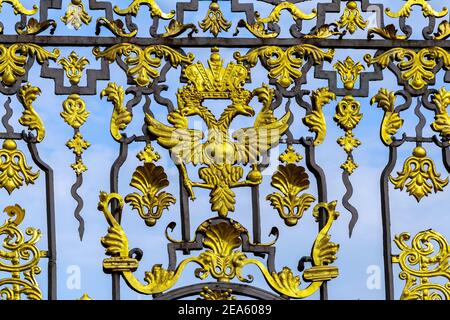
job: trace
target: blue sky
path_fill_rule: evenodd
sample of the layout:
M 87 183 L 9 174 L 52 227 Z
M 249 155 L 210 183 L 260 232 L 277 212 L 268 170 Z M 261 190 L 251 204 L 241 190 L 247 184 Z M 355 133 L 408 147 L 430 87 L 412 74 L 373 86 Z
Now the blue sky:
M 87 225 L 83 242 L 78 241 L 77 222 L 73 216 L 76 204 L 70 195 L 70 189 L 76 177 L 70 166 L 74 159 L 73 154 L 64 145 L 72 137 L 73 131 L 59 116 L 65 96 L 55 96 L 53 81 L 39 78 L 40 66 L 36 64 L 29 73 L 29 82 L 41 88 L 43 93 L 34 104 L 47 129 L 47 136 L 39 146 L 42 158 L 55 169 L 55 181 L 58 258 L 58 298 L 63 299 L 77 299 L 85 292 L 95 299 L 110 299 L 111 278 L 102 272 L 102 261 L 105 257 L 99 238 L 106 234 L 107 224 L 102 214 L 96 210 L 99 192 L 109 190 L 109 169 L 117 155 L 118 145 L 108 133 L 112 104 L 98 98 L 100 92 L 109 81 L 98 81 L 97 96 L 84 96 L 90 116 L 80 132 L 92 145 L 82 156 L 89 169 L 84 175 L 84 183 L 79 192 L 85 203 L 82 213 Z M 338 200 L 338 210 L 341 214 L 332 229 L 332 240 L 341 245 L 336 264 L 340 270 L 340 276 L 329 283 L 329 299 L 384 299 L 383 284 L 379 289 L 368 289 L 368 268 L 379 266 L 382 280 L 382 238 L 379 186 L 379 176 L 387 161 L 387 149 L 379 139 L 379 127 L 384 112 L 369 104 L 369 98 L 358 98 L 364 118 L 354 132 L 363 144 L 354 152 L 355 160 L 360 166 L 351 177 L 355 191 L 351 203 L 358 208 L 360 217 L 352 238 L 348 238 L 349 213 L 341 206 L 341 198 L 345 191 L 342 184 L 340 164 L 345 160 L 346 154 L 335 142 L 343 133 L 333 121 L 336 101 L 324 107 L 328 126 L 327 140 L 317 150 L 317 162 L 326 170 L 329 200 Z M 423 199 L 419 205 L 407 193 L 391 189 L 392 235 L 407 232 L 413 234 L 431 227 L 445 236 L 450 234 L 450 213 L 442 208 L 449 195 L 448 189 Z M 299 258 L 308 254 L 317 229 L 310 209 L 295 228 L 287 228 L 277 214 L 263 198 L 274 190 L 270 186 L 270 174 L 266 172 L 261 192 L 261 203 L 263 222 L 263 242 L 271 241 L 267 236 L 274 225 L 281 230 L 277 246 L 276 270 L 286 265 L 295 270 Z M 141 247 L 144 251 L 144 257 L 137 272 L 138 277 L 143 278 L 144 271 L 150 270 L 152 265 L 160 263 L 167 266 L 166 241 L 163 231 L 169 222 L 179 220 L 179 208 L 176 202 L 154 228 L 148 228 L 134 211 L 127 208 L 123 215 L 123 226 L 129 237 L 131 247 Z M 35 226 L 45 230 L 44 174 L 35 184 L 15 191 L 10 198 L 5 190 L 0 190 L 3 207 L 17 203 L 26 209 L 27 215 L 23 225 Z M 145 146 L 141 143 L 130 145 L 129 156 L 120 174 L 120 194 L 125 195 L 133 191 L 128 185 L 133 171 L 140 164 L 135 155 Z M 192 230 L 210 216 L 208 191 L 196 189 L 197 200 L 190 203 Z M 67 28 L 59 19 L 63 11 L 50 10 L 49 17 L 58 21 L 57 35 L 93 35 L 95 28 L 95 20 L 103 15 L 103 11 L 91 11 L 93 22 L 77 31 Z M 250 229 L 250 189 L 236 190 L 238 201 L 235 212 L 229 215 Z M 165 167 L 171 184 L 167 191 L 178 196 L 177 172 L 165 150 L 153 144 L 162 157 L 158 164 Z M 385 80 L 370 83 L 370 98 L 382 87 L 393 91 L 400 89 L 389 71 L 385 71 Z M 11 6 L 4 4 L 0 16 L 5 26 L 5 34 L 11 34 L 18 17 L 13 16 Z M 89 69 L 100 69 L 100 62 L 95 60 L 89 48 L 62 48 L 60 56 L 68 56 L 73 49 L 90 60 Z M 142 103 L 135 107 L 133 121 L 126 130 L 127 134 L 140 133 L 143 116 Z M 268 82 L 266 71 L 259 65 L 252 70 L 253 83 L 247 85 L 250 90 Z M 236 23 L 244 14 L 230 12 L 229 2 L 220 2 L 224 15 L 235 24 L 224 36 L 232 37 Z M 142 8 L 136 20 L 140 31 L 139 36 L 148 36 L 149 14 L 147 8 Z M 349 56 L 363 63 L 363 55 L 375 51 L 337 50 L 334 62 Z M 181 68 L 170 70 L 167 80 L 171 87 L 163 96 L 173 99 Z M 406 121 L 402 130 L 413 136 L 416 122 L 412 108 L 402 114 Z M 448 176 L 442 164 L 439 148 L 430 145 L 427 150 L 444 178 Z M 394 171 L 399 171 L 405 158 L 412 154 L 414 144 L 404 144 L 399 151 L 399 161 Z M 126 85 L 125 73 L 114 63 L 110 68 L 112 79 L 121 85 Z M 428 23 L 416 6 L 408 22 L 414 26 L 422 26 Z M 314 79 L 312 70 L 303 89 L 316 89 L 327 85 L 326 81 Z M 210 2 L 201 1 L 200 13 L 189 13 L 184 20 L 201 21 Z M 17 121 L 22 107 L 13 96 L 14 117 L 10 120 L 18 132 L 22 130 Z M 135 293 L 122 282 L 122 299 L 149 299 Z M 74 268 L 80 271 L 80 288 L 71 288 L 67 283 Z M 209 48 L 191 50 L 185 47 L 185 52 L 193 52 L 198 60 L 205 62 L 209 55 Z M 184 271 L 184 278 L 177 286 L 198 282 L 193 275 L 194 266 Z M 282 37 L 289 37 L 287 31 L 292 19 L 286 12 L 282 14 Z M 159 119 L 165 118 L 166 110 L 152 99 L 151 109 Z M 300 124 L 305 112 L 292 101 L 295 123 Z M 255 275 L 254 284 L 267 288 L 257 269 L 248 268 L 248 273 Z M 43 273 L 37 277 L 46 295 L 46 261 L 42 260 Z M 431 111 L 423 110 L 428 122 L 423 135 L 431 135 L 430 124 L 433 118 Z M 234 49 L 221 49 L 225 62 L 232 61 Z M 296 4 L 307 12 L 316 5 L 317 0 Z M 257 2 L 255 8 L 265 16 L 271 6 Z M 158 1 L 164 11 L 174 8 L 175 1 Z M 236 119 L 236 128 L 251 125 L 253 119 Z M 436 76 L 436 88 L 442 87 L 444 74 L 441 70 Z M 295 130 L 296 137 L 307 134 L 306 127 L 298 125 Z M 385 3 L 397 10 L 402 3 L 380 0 L 376 3 Z M 345 38 L 365 38 L 367 33 L 359 31 Z M 403 282 L 396 279 L 396 298 L 400 296 Z M 443 1 L 429 1 L 435 9 L 441 9 Z M 327 22 L 338 19 L 338 14 L 328 14 Z M 414 37 L 420 39 L 422 27 L 415 30 Z M 311 29 L 313 23 L 305 22 L 303 31 Z M 179 239 L 179 223 L 172 236 Z M 45 249 L 46 241 L 44 233 L 40 248 Z M 332 70 L 332 64 L 324 63 L 325 70 Z M 250 36 L 242 28 L 239 36 Z M 30 8 L 33 1 L 21 1 Z M 364 19 L 369 19 L 371 13 L 363 13 Z M 317 194 L 313 182 L 310 191 Z M 397 22 L 388 18 L 385 24 Z M 304 150 L 298 147 L 298 152 L 304 156 Z M 104 28 L 101 35 L 110 35 Z M 284 110 L 278 110 L 276 115 L 281 116 Z M 124 7 L 129 1 L 119 1 Z M 86 84 L 84 77 L 79 85 Z M 214 106 L 214 102 L 209 102 L 207 106 Z M 22 150 L 26 150 L 23 144 L 19 144 Z M 64 8 L 69 1 L 63 1 Z M 319 298 L 317 293 L 311 299 Z M 253 102 L 255 109 L 259 105 Z

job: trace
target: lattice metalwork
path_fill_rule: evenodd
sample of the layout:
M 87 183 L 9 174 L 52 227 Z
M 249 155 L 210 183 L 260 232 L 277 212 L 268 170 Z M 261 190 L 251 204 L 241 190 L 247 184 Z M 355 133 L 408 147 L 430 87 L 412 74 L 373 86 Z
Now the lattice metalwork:
M 159 299 L 199 298 L 207 300 L 231 300 L 241 296 L 259 299 L 302 299 L 319 292 L 321 299 L 328 299 L 327 283 L 340 275 L 335 263 L 341 246 L 332 240 L 332 231 L 347 220 L 350 238 L 358 220 L 359 214 L 351 199 L 354 192 L 350 178 L 358 169 L 357 148 L 364 144 L 357 129 L 368 118 L 362 114 L 369 102 L 383 111 L 378 135 L 388 151 L 386 168 L 380 173 L 380 213 L 382 220 L 386 299 L 437 299 L 449 297 L 448 241 L 434 230 L 419 232 L 408 245 L 409 232 L 391 237 L 390 192 L 397 188 L 420 201 L 447 188 L 450 169 L 450 119 L 447 108 L 450 104 L 450 93 L 446 84 L 450 82 L 450 14 L 445 6 L 422 0 L 406 0 L 395 6 L 380 0 L 342 1 L 263 0 L 245 3 L 239 0 L 183 1 L 136 0 L 122 1 L 75 0 L 32 1 L 4 0 L 0 8 L 14 13 L 16 19 L 0 25 L 0 91 L 4 99 L 4 114 L 1 119 L 0 186 L 6 197 L 20 192 L 42 179 L 45 186 L 45 213 L 39 213 L 46 222 L 47 250 L 35 247 L 41 231 L 27 228 L 28 241 L 18 228 L 26 212 L 18 204 L 4 209 L 11 218 L 1 227 L 7 252 L 0 251 L 0 256 L 12 264 L 0 263 L 0 270 L 13 275 L 0 280 L 2 299 L 43 298 L 35 277 L 40 271 L 39 258 L 48 258 L 48 299 L 57 299 L 56 266 L 56 219 L 67 219 L 67 213 L 55 210 L 55 177 L 53 168 L 43 160 L 47 153 L 38 151 L 48 138 L 45 121 L 63 121 L 68 132 L 66 147 L 72 152 L 74 181 L 71 189 L 80 240 L 85 232 L 84 213 L 95 213 L 96 208 L 86 207 L 81 192 L 84 178 L 91 173 L 86 157 L 96 141 L 87 141 L 96 122 L 90 115 L 100 105 L 109 122 L 110 140 L 117 144 L 118 153 L 110 169 L 109 189 L 99 190 L 98 214 L 104 214 L 105 235 L 97 245 L 106 248 L 103 269 L 112 279 L 112 299 L 120 299 L 120 277 L 133 291 Z M 287 229 L 302 228 L 304 219 L 317 221 L 317 233 L 296 266 L 278 267 L 276 251 L 280 230 L 273 226 L 268 242 L 262 235 L 262 226 L 268 224 L 267 215 L 276 215 Z M 136 248 L 123 221 L 136 212 L 153 234 L 175 208 L 179 209 L 179 219 L 174 216 L 160 235 L 167 240 L 167 266 L 158 260 L 142 275 L 143 250 Z M 337 125 L 342 132 L 335 146 L 346 156 L 341 165 L 343 199 L 328 198 L 327 176 L 317 159 L 331 125 Z M 48 93 L 63 97 L 61 105 L 42 117 L 40 99 Z M 129 159 L 129 150 L 138 146 L 139 165 L 125 178 L 122 169 Z M 394 265 L 400 265 L 400 278 L 406 282 L 402 294 L 394 293 Z M 440 171 L 429 151 L 440 148 L 446 173 Z M 411 150 L 396 174 L 397 154 L 403 146 Z M 418 118 L 413 135 L 406 129 L 408 111 Z M 251 200 L 245 213 L 237 209 L 243 199 L 236 193 L 244 191 Z M 422 31 L 408 24 L 417 12 L 425 21 Z M 38 69 L 40 78 L 50 80 L 51 86 L 41 86 L 40 79 L 30 75 Z M 119 186 L 124 178 L 133 191 L 126 193 Z M 387 84 L 375 91 L 371 87 L 383 79 Z M 202 222 L 197 225 L 193 216 L 201 209 Z M 424 115 L 428 111 L 434 112 L 431 124 Z M 274 211 L 261 210 L 264 200 Z M 175 170 L 178 179 L 172 179 L 168 171 Z M 193 283 L 184 285 L 184 279 L 193 279 Z M 338 205 L 344 206 L 339 220 Z M 392 252 L 393 241 L 400 250 Z M 257 271 L 247 275 L 248 266 Z M 430 282 L 438 276 L 445 281 Z M 21 266 L 20 259 L 30 261 Z M 270 191 L 262 186 L 270 183 Z M 439 244 L 439 253 L 432 245 Z

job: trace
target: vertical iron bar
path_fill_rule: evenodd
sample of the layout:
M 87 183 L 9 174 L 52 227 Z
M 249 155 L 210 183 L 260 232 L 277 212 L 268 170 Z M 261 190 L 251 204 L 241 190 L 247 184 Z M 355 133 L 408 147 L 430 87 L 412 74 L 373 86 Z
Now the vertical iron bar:
M 394 300 L 393 272 L 392 263 L 391 228 L 390 212 L 389 193 L 389 177 L 395 165 L 397 158 L 397 146 L 393 146 L 395 142 L 389 146 L 389 161 L 382 173 L 380 181 L 381 201 L 382 224 L 383 228 L 383 251 L 384 265 L 385 287 L 385 298 L 388 300 Z
M 184 186 L 183 178 L 181 172 L 179 171 L 179 185 L 180 205 L 181 227 L 182 237 L 182 241 L 186 242 L 190 241 L 191 236 L 190 235 L 190 221 L 189 202 L 189 198 L 186 190 Z M 189 254 L 191 250 L 186 249 L 182 251 L 185 254 Z M 179 165 L 178 168 L 180 170 Z
M 253 227 L 252 225 L 253 231 L 253 241 L 256 245 L 261 243 L 261 228 L 260 207 L 260 202 L 259 204 L 260 199 L 259 186 L 253 186 L 252 188 L 251 186 L 252 206 L 252 217 Z
M 38 167 L 45 172 L 46 196 L 46 212 L 48 251 L 48 300 L 57 300 L 57 276 L 56 253 L 56 242 L 55 219 L 55 210 L 54 187 L 54 176 L 52 168 L 40 158 L 35 142 L 35 138 L 31 136 L 24 136 L 24 140 L 26 142 L 32 158 Z
M 301 143 L 305 148 L 305 159 L 306 165 L 308 169 L 314 176 L 317 182 L 318 200 L 320 202 L 327 202 L 327 188 L 325 175 L 322 168 L 316 163 L 315 156 L 315 148 L 313 139 L 311 137 L 301 138 Z M 327 282 L 324 282 L 320 289 L 320 300 L 328 300 Z M 319 224 L 319 232 L 324 226 L 326 222 L 326 216 L 323 209 L 319 210 L 320 215 Z

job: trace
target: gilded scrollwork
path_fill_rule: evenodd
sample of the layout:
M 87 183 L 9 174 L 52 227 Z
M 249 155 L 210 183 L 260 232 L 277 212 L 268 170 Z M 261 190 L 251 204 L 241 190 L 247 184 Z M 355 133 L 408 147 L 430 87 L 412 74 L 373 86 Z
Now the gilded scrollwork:
M 233 293 L 232 289 L 224 290 L 215 290 L 211 289 L 207 286 L 205 286 L 200 294 L 201 299 L 199 297 L 199 300 L 208 300 L 206 301 L 213 300 L 211 301 L 222 300 L 236 300 L 236 297 L 231 294 Z
M 285 10 L 289 12 L 294 20 L 309 20 L 314 19 L 317 15 L 316 9 L 313 9 L 310 14 L 305 13 L 300 9 L 293 3 L 286 1 L 282 1 L 277 4 L 266 18 L 262 18 L 259 12 L 255 12 L 255 23 L 249 23 L 244 20 L 240 20 L 237 27 L 244 27 L 256 37 L 265 39 L 270 38 L 274 38 L 278 37 L 279 33 L 273 31 L 269 31 L 267 27 L 268 24 L 279 22 L 281 17 L 281 12 Z
M 405 283 L 400 300 L 450 300 L 450 271 L 449 267 L 450 251 L 450 247 L 448 242 L 443 235 L 431 229 L 417 233 L 411 241 L 411 246 L 407 243 L 411 238 L 410 233 L 403 233 L 395 236 L 394 241 L 397 246 L 401 251 L 398 255 L 392 255 L 392 262 L 400 265 L 401 271 L 399 276 Z
M 39 177 L 39 172 L 32 172 L 32 168 L 27 165 L 26 158 L 22 151 L 18 149 L 15 141 L 7 138 L 3 143 L 2 148 L 0 151 L 0 188 L 5 188 L 10 195 L 15 189 L 21 188 L 24 182 L 27 184 L 33 184 L 35 180 Z
M 391 92 L 386 89 L 380 89 L 378 93 L 371 99 L 371 105 L 377 103 L 378 107 L 384 111 L 384 115 L 380 129 L 380 136 L 383 142 L 387 145 L 392 144 L 393 140 L 392 138 L 403 125 L 404 120 L 400 118 L 400 113 L 395 110 L 395 106 L 396 98 L 395 92 Z
M 391 176 L 389 178 L 394 185 L 396 189 L 404 190 L 403 189 L 406 185 L 406 191 L 411 195 L 415 197 L 418 202 L 425 196 L 429 196 L 433 189 L 435 193 L 442 191 L 449 181 L 448 177 L 444 180 L 440 178 L 440 175 L 437 171 L 433 160 L 427 156 L 426 150 L 422 147 L 418 146 L 413 151 L 413 155 L 405 160 L 402 171 L 398 172 L 398 176 L 395 178 Z
M 127 74 L 140 86 L 147 86 L 151 83 L 151 79 L 155 79 L 159 76 L 159 72 L 156 68 L 160 67 L 162 58 L 164 58 L 170 62 L 173 67 L 183 64 L 191 64 L 195 56 L 192 54 L 184 55 L 176 50 L 164 45 L 153 45 L 143 48 L 134 44 L 126 43 L 120 43 L 101 51 L 99 47 L 94 48 L 93 53 L 97 59 L 104 58 L 111 63 L 115 61 L 118 56 L 124 56 L 126 57 L 124 61 L 128 67 Z
M 330 88 L 324 87 L 313 91 L 311 95 L 312 108 L 306 115 L 303 119 L 303 123 L 309 128 L 309 131 L 315 133 L 316 135 L 314 142 L 315 145 L 319 145 L 325 140 L 327 130 L 325 117 L 323 111 L 323 107 L 331 101 L 336 99 L 336 95 L 328 90 Z
M 104 215 L 110 226 L 107 235 L 100 240 L 110 257 L 104 260 L 103 267 L 106 272 L 120 272 L 132 289 L 143 294 L 153 294 L 163 292 L 173 287 L 177 282 L 188 263 L 194 263 L 200 266 L 194 272 L 196 277 L 202 280 L 209 276 L 219 281 L 228 282 L 235 278 L 242 282 L 253 282 L 253 275 L 243 276 L 242 272 L 245 266 L 254 265 L 260 270 L 266 281 L 275 291 L 286 296 L 300 299 L 311 295 L 321 287 L 322 283 L 338 276 L 338 268 L 328 265 L 335 261 L 339 245 L 330 241 L 329 231 L 333 222 L 339 216 L 335 210 L 336 202 L 326 203 L 319 203 L 314 209 L 313 216 L 319 221 L 319 211 L 323 210 L 326 215 L 326 222 L 314 241 L 311 254 L 312 267 L 306 270 L 303 275 L 304 280 L 311 283 L 304 289 L 299 288 L 300 284 L 300 277 L 294 275 L 290 268 L 285 267 L 279 272 L 269 272 L 266 266 L 259 260 L 247 257 L 245 253 L 239 250 L 243 243 L 243 236 L 248 237 L 248 231 L 236 221 L 226 218 L 216 218 L 205 221 L 198 228 L 196 232 L 196 238 L 200 238 L 205 249 L 198 255 L 186 258 L 179 263 L 174 270 L 166 270 L 159 264 L 154 265 L 150 271 L 145 273 L 144 280 L 147 284 L 142 284 L 133 274 L 138 266 L 138 260 L 129 257 L 128 239 L 124 230 L 110 212 L 109 205 L 114 199 L 118 204 L 120 212 L 123 208 L 124 203 L 121 196 L 117 194 L 109 194 L 102 192 L 100 196 L 99 209 Z
M 111 135 L 115 140 L 119 141 L 122 137 L 121 130 L 125 130 L 127 126 L 132 120 L 132 114 L 124 105 L 124 99 L 125 93 L 123 87 L 116 84 L 117 83 L 110 82 L 105 89 L 103 89 L 100 95 L 102 98 L 107 96 L 107 100 L 113 104 L 113 111 L 110 123 L 110 131 Z
M 358 28 L 363 30 L 368 26 L 368 21 L 366 21 L 362 18 L 361 13 L 356 2 L 354 1 L 349 1 L 346 3 L 346 7 L 338 21 L 336 22 L 338 26 L 342 29 L 344 28 L 352 34 L 355 33 Z
M 324 61 L 331 61 L 334 56 L 334 50 L 324 51 L 313 45 L 307 44 L 303 44 L 290 47 L 285 50 L 277 46 L 265 46 L 254 49 L 242 56 L 240 52 L 236 52 L 234 56 L 237 61 L 241 63 L 246 63 L 250 68 L 256 66 L 259 59 L 266 61 L 264 65 L 270 73 L 268 75 L 270 79 L 276 79 L 278 84 L 287 89 L 296 79 L 302 78 L 301 68 L 304 60 L 311 59 L 316 64 L 320 64 Z
M 365 68 L 360 62 L 356 62 L 349 56 L 343 61 L 337 61 L 333 66 L 335 70 L 337 70 L 341 80 L 343 83 L 345 89 L 350 90 L 354 88 L 355 84 L 359 77 L 361 73 Z
M 385 8 L 385 12 L 389 17 L 394 18 L 405 17 L 409 17 L 411 13 L 413 6 L 419 6 L 422 8 L 422 12 L 424 17 L 436 17 L 441 18 L 447 14 L 449 10 L 444 6 L 441 11 L 437 11 L 433 9 L 431 5 L 425 0 L 407 0 L 407 1 L 398 12 L 394 12 L 389 8 Z
M 175 17 L 175 10 L 173 10 L 169 13 L 165 13 L 161 10 L 159 6 L 155 0 L 132 0 L 129 6 L 121 10 L 117 5 L 114 8 L 114 12 L 118 14 L 123 16 L 129 14 L 136 16 L 139 11 L 141 6 L 146 5 L 149 9 L 152 17 L 158 17 L 162 19 L 169 20 Z
M 175 203 L 176 201 L 175 197 L 171 194 L 161 190 L 169 186 L 169 182 L 162 166 L 157 166 L 153 163 L 146 163 L 142 166 L 139 166 L 133 174 L 130 186 L 131 186 L 139 190 L 142 194 L 135 192 L 130 194 L 125 197 L 125 202 L 130 203 L 133 208 L 138 212 L 140 217 L 145 221 L 146 225 L 150 226 L 154 226 L 157 221 L 161 217 L 164 210 L 168 209 L 170 205 Z
M 0 43 L 0 75 L 2 83 L 8 86 L 12 86 L 17 80 L 17 78 L 25 75 L 26 71 L 24 67 L 26 65 L 28 56 L 35 56 L 37 60 L 40 64 L 50 59 L 55 61 L 59 56 L 60 52 L 58 49 L 54 49 L 52 53 L 44 49 L 39 45 L 31 43 L 16 43 L 9 46 Z
M 46 30 L 51 27 L 50 32 L 52 34 L 53 34 L 56 28 L 57 23 L 53 20 L 45 20 L 41 22 L 34 18 L 30 18 L 27 23 L 28 24 L 17 24 L 16 26 L 16 30 L 17 34 L 22 35 L 36 35 Z
M 0 300 L 20 300 L 25 297 L 30 300 L 42 300 L 42 293 L 37 282 L 36 277 L 41 271 L 39 264 L 41 257 L 46 257 L 46 252 L 38 249 L 36 244 L 41 239 L 41 230 L 30 227 L 26 229 L 27 240 L 23 232 L 19 227 L 25 217 L 25 210 L 17 205 L 5 207 L 4 211 L 9 217 L 4 224 L 0 226 L 0 235 L 4 237 L 2 247 L 0 251 L 0 272 L 11 273 L 11 277 L 5 277 L 0 280 Z
M 369 54 L 365 55 L 364 59 L 368 65 L 377 64 L 384 70 L 392 60 L 398 62 L 397 66 L 401 73 L 402 80 L 407 81 L 412 88 L 416 90 L 422 89 L 435 79 L 435 69 L 439 61 L 442 61 L 442 67 L 446 70 L 450 70 L 450 54 L 445 49 L 438 47 L 427 47 L 429 48 L 420 49 L 417 53 L 415 50 L 406 48 L 395 48 L 388 50 L 373 57 Z
M 449 38 L 450 36 L 450 23 L 447 19 L 439 24 L 438 29 L 436 33 L 434 33 L 433 39 L 438 40 L 445 40 Z
M 127 38 L 131 38 L 137 35 L 138 30 L 137 28 L 128 32 L 125 29 L 123 21 L 119 19 L 113 20 L 109 20 L 105 17 L 102 17 L 96 20 L 96 34 L 100 34 L 100 28 L 103 26 L 113 33 L 115 36 Z
M 29 16 L 32 15 L 36 14 L 38 11 L 38 5 L 36 4 L 32 5 L 32 9 L 28 9 L 22 4 L 20 0 L 0 0 L 0 11 L 1 11 L 3 3 L 9 3 L 13 7 L 15 16 L 16 15 L 21 14 Z
M 40 142 L 44 139 L 45 135 L 45 129 L 44 124 L 38 113 L 35 110 L 32 104 L 37 98 L 41 93 L 41 89 L 33 86 L 29 83 L 21 87 L 17 93 L 17 97 L 19 101 L 22 105 L 24 109 L 22 115 L 19 119 L 19 123 L 24 126 L 28 127 L 29 130 L 36 130 L 36 141 Z

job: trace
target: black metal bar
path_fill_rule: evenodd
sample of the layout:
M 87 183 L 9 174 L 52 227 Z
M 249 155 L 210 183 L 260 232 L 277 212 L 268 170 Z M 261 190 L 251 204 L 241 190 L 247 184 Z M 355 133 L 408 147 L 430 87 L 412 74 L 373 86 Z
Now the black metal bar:
M 181 227 L 182 239 L 184 242 L 188 242 L 191 240 L 190 229 L 190 221 L 189 202 L 189 198 L 183 182 L 183 178 L 180 171 L 179 178 L 179 183 L 180 205 Z M 182 251 L 185 254 L 189 254 L 191 250 L 186 249 Z M 177 168 L 180 170 L 180 167 Z
M 6 44 L 23 43 L 33 43 L 44 46 L 78 46 L 82 47 L 103 46 L 110 46 L 120 43 L 131 43 L 143 46 L 164 44 L 173 47 L 209 47 L 214 46 L 240 48 L 246 48 L 275 45 L 280 47 L 291 46 L 302 44 L 311 44 L 322 48 L 371 49 L 383 49 L 396 47 L 409 48 L 424 48 L 437 46 L 443 48 L 450 48 L 450 40 L 379 40 L 335 39 L 307 39 L 285 38 L 268 39 L 250 38 L 227 38 L 219 37 L 215 38 L 205 37 L 169 38 L 145 38 L 139 37 L 131 38 L 109 37 L 79 36 L 63 36 L 19 35 L 0 35 L 0 43 Z
M 383 250 L 384 266 L 385 288 L 385 296 L 387 300 L 394 300 L 393 268 L 392 265 L 391 227 L 389 193 L 389 177 L 395 165 L 397 158 L 397 146 L 395 142 L 389 146 L 389 160 L 382 173 L 380 181 L 381 201 L 382 224 L 383 230 Z
M 52 168 L 40 158 L 36 145 L 34 136 L 27 136 L 23 135 L 26 142 L 32 158 L 38 167 L 45 172 L 46 197 L 47 223 L 48 256 L 48 300 L 57 300 L 57 286 L 56 241 L 55 218 L 54 182 L 54 176 Z

